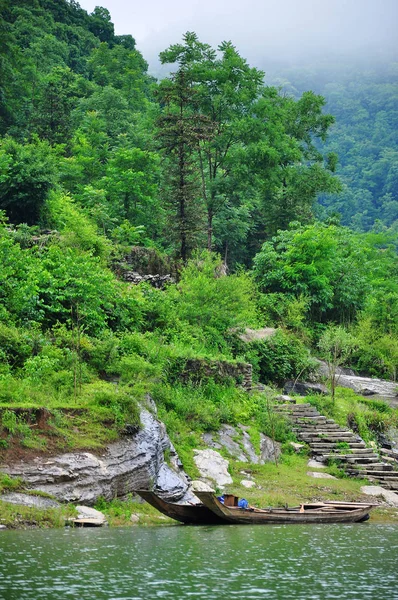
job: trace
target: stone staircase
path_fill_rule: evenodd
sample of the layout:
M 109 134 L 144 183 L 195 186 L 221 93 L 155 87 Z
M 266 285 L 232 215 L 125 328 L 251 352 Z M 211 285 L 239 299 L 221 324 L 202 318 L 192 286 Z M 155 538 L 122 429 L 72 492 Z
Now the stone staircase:
M 321 415 L 313 406 L 308 403 L 295 405 L 294 401 L 276 405 L 275 410 L 289 418 L 293 423 L 293 427 L 298 439 L 308 444 L 315 459 L 326 462 L 330 459 L 338 460 L 346 473 L 354 477 L 362 477 L 379 484 L 388 489 L 398 491 L 398 473 L 396 459 L 383 452 L 382 459 L 375 450 L 366 446 L 365 442 L 356 434 L 347 428 L 341 427 L 333 420 Z

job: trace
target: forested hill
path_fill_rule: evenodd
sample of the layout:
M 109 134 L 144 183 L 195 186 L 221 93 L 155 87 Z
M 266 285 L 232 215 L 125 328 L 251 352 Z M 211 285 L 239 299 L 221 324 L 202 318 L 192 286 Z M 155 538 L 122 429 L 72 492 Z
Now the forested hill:
M 383 57 L 373 56 L 356 59 L 352 58 L 336 63 L 331 60 L 321 65 L 289 68 L 265 68 L 271 82 L 297 97 L 308 88 L 323 95 L 327 102 L 326 107 L 337 119 L 331 128 L 324 149 L 337 153 L 339 158 L 336 172 L 341 178 L 344 187 L 339 195 L 320 196 L 320 201 L 325 210 L 319 210 L 318 214 L 323 216 L 337 211 L 341 215 L 343 223 L 356 229 L 365 231 L 372 228 L 377 219 L 388 227 L 397 226 L 398 208 L 398 68 L 391 55 Z
M 185 464 L 194 474 L 193 449 L 200 447 L 204 430 L 218 430 L 221 423 L 246 424 L 258 441 L 260 432 L 271 434 L 267 393 L 251 395 L 235 385 L 250 362 L 254 381 L 274 385 L 309 375 L 316 365 L 310 355 L 342 362 L 358 371 L 396 380 L 398 365 L 398 269 L 396 224 L 386 216 L 393 203 L 392 168 L 382 174 L 383 161 L 373 159 L 388 138 L 391 106 L 378 110 L 386 94 L 371 96 L 368 112 L 380 125 L 379 133 L 369 134 L 368 120 L 357 102 L 348 114 L 346 90 L 366 85 L 356 81 L 334 95 L 337 121 L 326 109 L 324 98 L 306 86 L 290 95 L 264 82 L 264 72 L 250 66 L 230 41 L 211 48 L 190 31 L 160 54 L 161 62 L 168 66 L 170 75 L 159 82 L 148 76 L 146 62 L 131 36 L 115 36 L 109 11 L 98 7 L 90 16 L 72 0 L 0 0 L 0 458 L 24 448 L 53 453 L 78 448 L 97 448 L 118 437 L 128 424 L 139 426 L 139 406 L 150 393 Z M 341 225 L 336 215 L 317 220 L 317 197 L 342 190 L 363 200 L 361 190 L 385 196 L 381 217 L 390 226 L 363 232 Z M 349 426 L 372 439 L 397 421 L 386 405 L 358 406 L 349 400 L 341 414 L 349 413 Z M 345 127 L 339 120 L 363 123 L 364 148 L 376 150 L 365 167 L 351 161 L 357 142 L 352 129 L 348 144 L 337 142 Z M 244 344 L 240 336 L 245 329 L 277 328 L 272 337 Z M 342 157 L 343 187 L 336 173 L 336 150 Z M 344 218 L 348 220 L 360 210 L 344 205 Z M 279 442 L 288 440 L 285 427 L 278 432 Z M 167 283 L 164 288 L 149 283 Z

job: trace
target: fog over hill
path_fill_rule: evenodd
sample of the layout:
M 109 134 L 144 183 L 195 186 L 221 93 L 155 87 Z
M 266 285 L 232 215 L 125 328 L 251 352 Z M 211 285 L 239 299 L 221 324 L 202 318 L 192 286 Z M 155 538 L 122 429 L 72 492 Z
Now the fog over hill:
M 374 57 L 397 52 L 398 1 L 394 0 L 334 0 L 330 2 L 323 0 L 249 0 L 243 3 L 239 0 L 207 0 L 188 2 L 181 0 L 170 0 L 166 3 L 160 0 L 149 0 L 144 3 L 132 2 L 128 0 L 102 0 L 101 5 L 109 10 L 117 34 L 133 34 L 139 48 L 149 62 L 152 71 L 158 71 L 157 57 L 159 52 L 172 43 L 178 42 L 185 31 L 195 31 L 202 40 L 214 46 L 223 40 L 230 39 L 237 47 L 242 55 L 254 65 L 264 67 L 268 62 L 285 64 L 321 60 L 330 55 L 343 61 L 352 55 Z M 81 7 L 90 12 L 99 4 L 98 0 L 80 0 Z

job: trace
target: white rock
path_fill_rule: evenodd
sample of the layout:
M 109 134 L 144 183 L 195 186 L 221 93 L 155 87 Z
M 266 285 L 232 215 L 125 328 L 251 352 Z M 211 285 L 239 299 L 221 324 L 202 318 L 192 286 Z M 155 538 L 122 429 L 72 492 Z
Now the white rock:
M 327 468 L 327 464 L 326 466 L 325 463 L 310 459 L 307 464 L 308 467 L 323 469 Z
M 106 519 L 105 515 L 101 512 L 93 508 L 81 505 L 80 506 L 76 506 L 76 509 L 78 513 L 77 520 L 84 519 L 95 519 L 99 522 L 105 523 Z
M 255 487 L 255 482 L 250 480 L 243 480 L 239 483 L 246 488 L 251 488 Z
M 228 472 L 229 462 L 220 455 L 217 451 L 210 449 L 206 449 L 204 450 L 194 450 L 194 461 L 202 477 L 214 481 L 216 485 L 221 488 L 234 482 Z
M 195 480 L 191 482 L 191 487 L 193 492 L 198 491 L 203 491 L 214 492 L 215 490 L 209 486 L 209 485 L 204 482 L 200 480 Z
M 290 403 L 295 403 L 295 399 L 290 396 L 286 394 L 282 394 L 280 395 L 279 395 L 275 398 L 277 402 Z
M 365 494 L 378 497 L 382 497 L 385 501 L 387 503 L 393 506 L 398 507 L 398 494 L 390 490 L 387 490 L 380 486 L 361 486 L 361 492 Z
M 289 442 L 292 447 L 293 447 L 296 452 L 298 452 L 306 445 L 302 444 L 293 442 Z
M 131 522 L 134 523 L 138 523 L 140 519 L 138 515 L 134 514 L 131 514 L 130 519 Z
M 325 479 L 337 479 L 337 478 L 329 474 L 325 473 L 311 472 L 307 472 L 307 475 L 314 478 Z

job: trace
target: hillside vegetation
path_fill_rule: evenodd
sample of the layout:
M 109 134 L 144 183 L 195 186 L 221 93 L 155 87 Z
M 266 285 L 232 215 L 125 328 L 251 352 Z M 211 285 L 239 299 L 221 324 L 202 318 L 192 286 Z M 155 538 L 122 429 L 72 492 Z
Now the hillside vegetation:
M 188 360 L 253 364 L 255 380 L 274 385 L 309 374 L 314 366 L 310 354 L 326 357 L 337 338 L 347 363 L 358 371 L 396 380 L 398 361 L 398 289 L 397 230 L 392 218 L 365 233 L 341 225 L 336 215 L 316 221 L 318 195 L 347 190 L 335 174 L 337 156 L 323 145 L 335 117 L 324 112 L 325 99 L 309 90 L 296 97 L 264 84 L 263 73 L 249 66 L 232 44 L 223 42 L 217 51 L 189 33 L 161 54 L 162 62 L 172 65 L 173 74 L 159 83 L 147 75 L 147 65 L 131 36 L 116 36 L 108 10 L 98 7 L 90 16 L 73 0 L 2 3 L 0 81 L 0 445 L 2 452 L 17 453 L 22 449 L 50 452 L 75 448 L 96 448 L 116 438 L 128 423 L 139 426 L 139 402 L 150 392 L 171 436 L 189 467 L 202 431 L 217 429 L 221 423 L 249 424 L 258 432 L 271 433 L 267 394 L 248 395 L 232 377 L 190 377 L 183 373 Z M 124 278 L 127 269 L 172 274 L 175 280 L 160 290 L 146 282 L 132 286 Z M 278 333 L 265 341 L 243 344 L 238 334 L 245 329 L 276 325 Z M 281 424 L 277 438 L 284 443 L 292 436 Z M 370 437 L 385 426 L 374 427 L 369 417 Z M 352 399 L 351 410 L 363 411 Z

